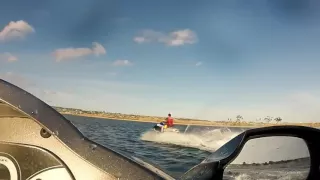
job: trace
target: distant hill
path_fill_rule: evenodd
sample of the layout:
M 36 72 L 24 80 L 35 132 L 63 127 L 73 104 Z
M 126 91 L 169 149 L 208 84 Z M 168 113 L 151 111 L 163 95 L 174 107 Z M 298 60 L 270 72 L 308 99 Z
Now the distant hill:
M 150 120 L 154 122 L 157 121 L 155 122 L 161 121 L 165 119 L 165 117 L 154 116 L 140 115 L 129 114 L 115 113 L 103 111 L 95 111 L 85 110 L 73 108 L 67 108 L 63 107 L 51 106 L 59 112 L 63 114 L 68 114 L 84 116 L 88 116 L 97 117 L 114 119 L 123 120 L 142 120 L 140 121 L 146 120 Z M 176 118 L 175 116 L 176 122 L 183 121 L 188 121 L 197 122 L 195 121 L 211 123 L 211 121 L 205 120 L 194 119 L 186 118 Z
M 271 167 L 274 168 L 278 168 L 301 167 L 310 167 L 310 157 L 304 157 L 306 158 L 301 158 L 288 160 L 276 161 L 272 161 L 261 163 L 254 163 L 248 164 L 244 162 L 241 164 L 232 164 L 228 165 L 228 169 L 234 169 L 245 168 L 243 169 L 255 168 L 259 167 L 263 169 L 263 168 L 267 168 Z
M 115 113 L 103 111 L 94 111 L 71 108 L 52 106 L 55 109 L 61 114 L 70 115 L 82 116 L 100 118 L 108 119 L 123 120 L 131 121 L 148 122 L 159 122 L 164 121 L 166 117 L 155 116 L 139 115 L 129 114 Z M 287 123 L 283 122 L 279 123 L 261 122 L 252 122 L 244 121 L 243 119 L 235 121 L 230 120 L 228 121 L 214 121 L 204 120 L 185 118 L 174 117 L 175 121 L 173 122 L 176 124 L 193 125 L 204 126 L 208 126 L 241 127 L 261 127 L 265 126 L 284 125 L 296 125 L 316 127 L 320 127 L 320 123 Z

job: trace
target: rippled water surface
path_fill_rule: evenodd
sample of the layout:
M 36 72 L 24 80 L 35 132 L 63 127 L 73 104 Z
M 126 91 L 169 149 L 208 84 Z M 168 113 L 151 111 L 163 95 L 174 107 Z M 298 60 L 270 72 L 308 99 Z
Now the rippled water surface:
M 124 121 L 101 119 L 67 115 L 67 118 L 88 138 L 114 150 L 119 151 L 127 155 L 136 156 L 161 169 L 172 176 L 176 178 L 203 160 L 214 151 L 239 133 L 246 129 L 232 128 L 204 127 L 184 126 L 175 126 L 183 133 L 157 133 L 151 130 L 154 125 L 153 123 L 147 123 Z M 251 171 L 245 168 L 232 168 L 228 170 L 225 179 L 237 179 L 242 180 L 262 178 L 263 179 L 304 179 L 308 173 L 308 166 L 304 166 L 303 170 L 295 170 L 289 169 L 285 170 L 275 169 L 262 170 L 258 168 L 255 172 L 251 170 L 255 167 L 250 167 Z
M 206 133 L 195 135 L 190 135 L 175 137 L 176 135 L 160 137 L 157 137 L 161 139 L 154 139 L 150 131 L 154 124 L 152 123 L 146 123 L 125 121 L 109 120 L 104 120 L 96 118 L 92 118 L 76 116 L 69 116 L 68 114 L 67 118 L 72 121 L 75 126 L 87 137 L 103 145 L 111 148 L 115 150 L 130 154 L 144 159 L 151 163 L 156 165 L 168 173 L 176 177 L 180 176 L 183 173 L 199 163 L 210 154 L 210 144 L 215 148 L 216 144 L 215 142 L 198 142 L 200 141 L 204 141 L 202 137 L 210 137 L 214 134 L 213 128 L 203 127 L 189 127 L 187 133 L 189 133 L 197 131 Z M 176 126 L 183 133 L 187 126 Z

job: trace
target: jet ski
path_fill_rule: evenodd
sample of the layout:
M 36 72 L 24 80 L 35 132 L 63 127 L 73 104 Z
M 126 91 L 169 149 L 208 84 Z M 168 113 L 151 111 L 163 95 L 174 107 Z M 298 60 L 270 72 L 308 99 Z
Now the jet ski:
M 163 132 L 173 132 L 178 133 L 180 132 L 179 129 L 171 127 L 167 127 L 164 122 L 163 122 L 156 124 L 153 128 L 153 130 L 157 132 L 161 132 L 161 128 L 163 125 Z

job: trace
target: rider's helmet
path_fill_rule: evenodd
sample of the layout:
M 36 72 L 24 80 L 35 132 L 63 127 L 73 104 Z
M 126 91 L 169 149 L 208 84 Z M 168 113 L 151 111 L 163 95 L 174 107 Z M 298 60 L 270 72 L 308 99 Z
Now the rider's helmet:
M 171 113 L 169 111 L 168 116 L 172 117 L 171 116 Z

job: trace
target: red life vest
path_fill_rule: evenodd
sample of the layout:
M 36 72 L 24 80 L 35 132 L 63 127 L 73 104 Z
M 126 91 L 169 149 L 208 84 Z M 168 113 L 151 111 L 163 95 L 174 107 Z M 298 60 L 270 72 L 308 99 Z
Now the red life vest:
M 167 120 L 167 125 L 168 127 L 172 127 L 173 125 L 173 118 L 172 117 L 168 117 Z

